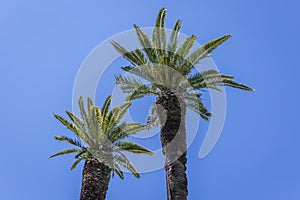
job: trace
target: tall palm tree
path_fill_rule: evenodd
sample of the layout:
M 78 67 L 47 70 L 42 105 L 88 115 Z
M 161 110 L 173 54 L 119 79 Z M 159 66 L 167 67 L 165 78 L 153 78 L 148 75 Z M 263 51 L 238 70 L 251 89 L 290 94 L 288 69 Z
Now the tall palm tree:
M 157 97 L 153 111 L 153 116 L 149 118 L 150 123 L 158 122 L 154 120 L 158 118 L 161 126 L 161 133 L 160 137 L 164 155 L 166 156 L 165 166 L 167 187 L 168 200 L 183 200 L 187 199 L 188 192 L 187 188 L 186 167 L 187 158 L 186 157 L 186 134 L 185 121 L 186 109 L 189 108 L 197 113 L 207 121 L 212 115 L 206 108 L 201 99 L 201 91 L 206 88 L 214 89 L 220 91 L 222 86 L 228 86 L 248 91 L 253 91 L 251 88 L 245 85 L 235 82 L 233 76 L 224 75 L 216 70 L 210 70 L 199 72 L 196 69 L 196 65 L 203 59 L 209 57 L 211 52 L 232 36 L 226 35 L 208 42 L 193 52 L 191 50 L 196 39 L 194 35 L 185 39 L 182 44 L 178 47 L 178 38 L 181 25 L 181 20 L 177 21 L 168 39 L 167 36 L 165 26 L 166 9 L 162 8 L 158 14 L 153 32 L 152 39 L 146 34 L 136 25 L 134 25 L 138 40 L 142 47 L 132 51 L 129 51 L 115 41 L 111 41 L 114 48 L 126 59 L 132 64 L 130 66 L 122 67 L 122 69 L 130 74 L 134 75 L 134 77 L 122 76 L 116 76 L 116 83 L 120 85 L 122 90 L 128 94 L 127 100 L 131 100 L 141 98 L 147 95 L 154 95 Z
M 82 178 L 82 185 L 80 197 L 80 200 L 105 200 L 111 176 L 116 173 L 122 180 L 124 178 L 124 174 L 122 168 L 128 169 L 135 177 L 140 178 L 139 174 L 131 162 L 127 158 L 123 152 L 128 152 L 140 154 L 147 154 L 152 155 L 153 153 L 149 150 L 135 143 L 122 140 L 138 132 L 147 128 L 147 126 L 136 123 L 132 123 L 120 122 L 127 111 L 131 104 L 130 101 L 119 107 L 115 107 L 109 111 L 109 108 L 112 99 L 110 95 L 106 100 L 101 110 L 88 97 L 87 110 L 84 105 L 84 101 L 82 97 L 79 98 L 79 106 L 82 119 L 81 119 L 69 111 L 65 111 L 71 120 L 70 122 L 58 115 L 54 114 L 55 118 L 58 120 L 75 134 L 76 139 L 64 136 L 55 136 L 55 139 L 61 141 L 69 143 L 75 146 L 75 148 L 67 149 L 50 156 L 50 158 L 61 155 L 75 153 L 75 162 L 71 165 L 71 170 L 75 168 L 81 160 L 85 160 L 84 168 Z

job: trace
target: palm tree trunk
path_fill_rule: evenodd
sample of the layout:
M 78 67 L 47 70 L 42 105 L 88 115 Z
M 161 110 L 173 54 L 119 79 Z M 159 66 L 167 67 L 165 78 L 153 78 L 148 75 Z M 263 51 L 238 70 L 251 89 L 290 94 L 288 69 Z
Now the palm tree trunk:
M 186 153 L 187 149 L 186 144 L 186 137 L 185 122 L 186 106 L 184 102 L 181 98 L 177 98 L 175 94 L 169 91 L 162 93 L 157 99 L 156 104 L 161 106 L 157 106 L 157 110 L 158 116 L 161 122 L 161 140 L 163 152 L 166 157 L 165 165 L 168 200 L 186 200 L 188 193 L 187 185 L 186 168 L 186 161 L 187 163 Z
M 88 158 L 85 162 L 82 178 L 82 185 L 80 197 L 80 200 L 105 200 L 106 198 L 106 194 L 108 189 L 108 185 L 110 180 L 110 172 L 111 172 L 110 168 L 105 165 L 101 163 L 95 158 Z

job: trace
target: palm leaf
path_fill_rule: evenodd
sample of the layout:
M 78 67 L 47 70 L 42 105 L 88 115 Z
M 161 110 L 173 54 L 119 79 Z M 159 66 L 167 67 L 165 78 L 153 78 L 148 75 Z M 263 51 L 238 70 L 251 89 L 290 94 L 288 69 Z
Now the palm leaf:
M 107 125 L 104 133 L 107 133 L 109 129 L 111 129 L 118 124 L 123 117 L 124 116 L 131 105 L 131 102 L 126 102 L 126 103 L 120 106 L 121 107 L 116 107 L 112 109 L 111 114 L 107 115 L 112 117 L 107 118 L 107 121 L 105 122 Z
M 241 89 L 247 91 L 253 92 L 254 90 L 254 89 L 246 85 L 235 82 L 232 80 L 225 79 L 223 82 L 225 86 L 229 86 L 235 88 Z
M 116 162 L 123 167 L 129 170 L 136 178 L 140 178 L 140 176 L 138 172 L 134 166 L 124 155 L 122 156 L 115 155 Z
M 73 163 L 70 168 L 72 171 L 75 167 L 76 169 L 76 167 L 81 161 L 85 159 L 86 158 L 83 157 L 76 159 L 74 163 Z
M 209 120 L 210 118 L 211 116 L 212 118 L 212 113 L 207 110 L 203 103 L 199 100 L 198 102 L 189 102 L 188 100 L 187 105 L 188 109 L 189 108 L 201 116 L 201 118 L 206 119 L 204 120 Z
M 103 119 L 107 117 L 106 116 L 108 112 L 110 104 L 111 104 L 112 98 L 111 96 L 108 96 L 105 101 L 102 107 L 101 111 Z
M 157 61 L 157 53 L 155 47 L 153 43 L 150 39 L 138 26 L 134 24 L 134 27 L 136 30 L 137 37 L 139 41 L 143 48 L 143 50 L 147 55 L 149 59 L 152 63 L 156 63 Z
M 149 127 L 148 126 L 137 123 L 129 123 L 123 122 L 123 123 L 111 130 L 108 135 L 108 139 L 112 142 L 114 142 L 118 140 L 124 139 L 139 132 L 143 130 L 149 129 Z
M 79 106 L 81 115 L 86 126 L 89 131 L 87 132 L 94 138 L 92 134 L 90 133 L 95 132 L 90 130 L 94 130 L 94 125 L 91 117 L 90 117 L 86 111 L 84 104 L 84 100 L 82 96 L 81 95 L 78 101 Z
M 122 170 L 121 169 L 121 168 L 117 162 L 114 162 L 113 171 L 114 172 L 122 179 L 124 179 L 124 174 Z
M 198 63 L 199 61 L 200 60 L 208 56 L 209 56 L 210 53 L 220 45 L 230 38 L 232 37 L 230 36 L 232 35 L 228 34 L 213 40 L 205 44 L 201 47 L 194 51 L 187 59 L 191 64 L 192 65 L 194 65 Z
M 67 149 L 62 151 L 61 151 L 50 156 L 49 158 L 51 158 L 62 155 L 74 153 L 79 152 L 81 151 L 78 149 Z
M 173 58 L 173 56 L 175 53 L 177 49 L 178 43 L 178 35 L 180 31 L 181 27 L 181 20 L 177 20 L 177 21 L 174 27 L 169 40 L 167 49 L 168 51 L 169 57 Z M 173 60 L 172 58 L 171 60 Z
M 54 138 L 57 140 L 65 142 L 67 142 L 73 145 L 81 148 L 85 148 L 79 140 L 76 140 L 68 137 L 62 136 L 55 136 Z
M 123 141 L 121 142 L 119 142 L 115 143 L 117 147 L 118 146 L 121 149 L 125 151 L 132 152 L 130 153 L 146 154 L 153 155 L 153 152 L 133 142 Z
M 180 47 L 176 53 L 178 56 L 184 59 L 186 56 L 190 51 L 196 39 L 196 37 L 197 36 L 193 35 L 190 37 L 185 39 L 183 43 Z M 176 61 L 175 62 L 176 64 Z
M 75 115 L 71 112 L 70 111 L 66 111 L 66 112 L 69 117 L 73 122 L 80 130 L 84 132 L 85 130 L 85 126 L 81 119 Z
M 166 39 L 165 24 L 166 10 L 167 9 L 163 8 L 159 11 L 156 21 L 155 26 L 153 32 L 153 44 L 154 42 L 156 49 L 157 47 L 157 52 L 158 52 L 160 57 L 162 57 L 164 54 L 164 52 L 166 44 Z
M 101 111 L 99 107 L 95 107 L 96 117 L 96 118 L 98 122 L 100 127 L 102 127 L 103 121 L 103 119 Z
M 139 66 L 138 65 L 146 64 L 146 60 L 142 57 L 140 50 L 132 51 L 131 52 L 127 50 L 118 43 L 114 41 L 111 42 L 111 43 L 116 50 L 125 58 L 131 63 L 131 64 Z
M 62 117 L 58 115 L 54 114 L 54 117 L 57 119 L 70 130 L 77 136 L 83 140 L 84 141 L 88 143 L 89 143 L 89 137 L 85 134 L 86 133 L 80 130 L 73 124 L 68 121 Z

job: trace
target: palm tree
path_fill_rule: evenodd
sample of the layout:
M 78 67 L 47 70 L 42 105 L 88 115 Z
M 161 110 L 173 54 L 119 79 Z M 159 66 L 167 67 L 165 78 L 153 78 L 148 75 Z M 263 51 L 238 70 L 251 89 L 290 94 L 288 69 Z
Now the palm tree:
M 196 39 L 194 35 L 185 39 L 182 44 L 178 47 L 178 38 L 181 25 L 181 20 L 177 21 L 168 39 L 165 27 L 166 8 L 162 8 L 158 14 L 153 32 L 152 39 L 146 34 L 136 25 L 134 25 L 138 40 L 142 47 L 132 51 L 129 51 L 115 41 L 111 41 L 114 48 L 126 59 L 132 64 L 121 69 L 135 76 L 131 77 L 123 75 L 116 76 L 116 84 L 120 85 L 123 92 L 128 93 L 127 99 L 130 100 L 141 98 L 147 95 L 154 95 L 157 97 L 152 115 L 149 119 L 149 123 L 156 123 L 158 118 L 161 126 L 161 133 L 160 137 L 164 155 L 166 156 L 165 166 L 167 187 L 168 200 L 183 200 L 187 199 L 188 192 L 187 187 L 186 168 L 187 156 L 185 120 L 186 109 L 189 108 L 197 113 L 207 121 L 212 115 L 206 108 L 201 99 L 201 92 L 206 88 L 222 91 L 220 87 L 224 86 L 228 86 L 248 91 L 254 90 L 245 85 L 235 82 L 233 76 L 224 75 L 216 70 L 208 70 L 200 73 L 196 69 L 196 65 L 203 59 L 209 57 L 211 52 L 232 36 L 226 35 L 208 42 L 193 52 L 190 52 Z
M 61 141 L 69 143 L 75 146 L 75 148 L 67 149 L 50 156 L 50 158 L 61 155 L 75 153 L 75 162 L 71 165 L 71 170 L 75 168 L 81 160 L 85 160 L 84 168 L 82 178 L 82 185 L 80 197 L 80 200 L 105 200 L 110 179 L 115 173 L 122 179 L 125 177 L 121 167 L 128 169 L 135 177 L 140 178 L 139 174 L 131 162 L 127 158 L 123 152 L 128 152 L 140 154 L 147 154 L 152 155 L 153 153 L 149 150 L 133 142 L 124 141 L 122 140 L 138 132 L 147 128 L 147 126 L 136 123 L 132 123 L 120 122 L 127 111 L 131 104 L 130 101 L 119 107 L 115 107 L 109 111 L 109 108 L 112 99 L 110 95 L 106 100 L 101 110 L 88 97 L 87 110 L 85 109 L 83 99 L 81 96 L 79 99 L 79 106 L 82 118 L 81 119 L 70 112 L 66 111 L 67 114 L 71 120 L 70 122 L 58 115 L 54 114 L 55 118 L 58 120 L 75 134 L 76 139 L 64 136 L 55 136 L 55 139 Z

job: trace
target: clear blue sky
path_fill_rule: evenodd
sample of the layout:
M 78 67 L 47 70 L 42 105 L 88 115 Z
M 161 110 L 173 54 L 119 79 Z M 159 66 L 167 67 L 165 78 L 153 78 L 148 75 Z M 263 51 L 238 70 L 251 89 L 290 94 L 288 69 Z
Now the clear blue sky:
M 53 135 L 70 133 L 52 117 L 52 112 L 62 114 L 65 109 L 71 110 L 73 82 L 80 65 L 89 52 L 98 44 L 112 35 L 132 28 L 133 23 L 143 26 L 152 26 L 158 10 L 162 7 L 168 8 L 167 27 L 172 27 L 176 19 L 180 18 L 183 22 L 182 32 L 189 35 L 194 34 L 198 36 L 198 42 L 202 43 L 226 33 L 233 33 L 233 38 L 214 52 L 213 58 L 219 68 L 223 73 L 236 75 L 237 80 L 251 85 L 256 89 L 255 93 L 242 92 L 231 89 L 227 89 L 227 117 L 221 138 L 212 152 L 203 160 L 198 160 L 198 152 L 205 133 L 201 128 L 193 144 L 189 149 L 188 159 L 189 199 L 216 200 L 224 199 L 239 200 L 269 200 L 300 200 L 300 146 L 299 119 L 299 65 L 300 25 L 299 2 L 295 0 L 280 1 L 266 0 L 239 1 L 235 0 L 189 1 L 135 1 L 103 1 L 99 0 L 81 1 L 75 0 L 71 1 L 59 0 L 45 1 L 29 0 L 0 1 L 0 57 L 1 77 L 0 82 L 1 100 L 1 130 L 0 199 L 11 200 L 69 200 L 78 199 L 80 190 L 82 165 L 73 171 L 68 170 L 74 158 L 69 156 L 49 160 L 48 156 L 66 146 L 53 140 Z M 160 170 L 152 173 L 142 174 L 140 181 L 128 174 L 123 182 L 116 176 L 111 182 L 108 194 L 108 200 L 124 199 L 141 200 L 166 199 L 164 171 Z M 101 90 L 97 95 L 97 104 L 101 104 L 103 100 Z M 200 121 L 200 127 L 207 128 L 207 122 Z M 108 85 L 113 83 L 113 78 L 107 78 Z M 109 88 L 102 94 L 109 95 Z M 154 139 L 154 146 L 159 141 Z

